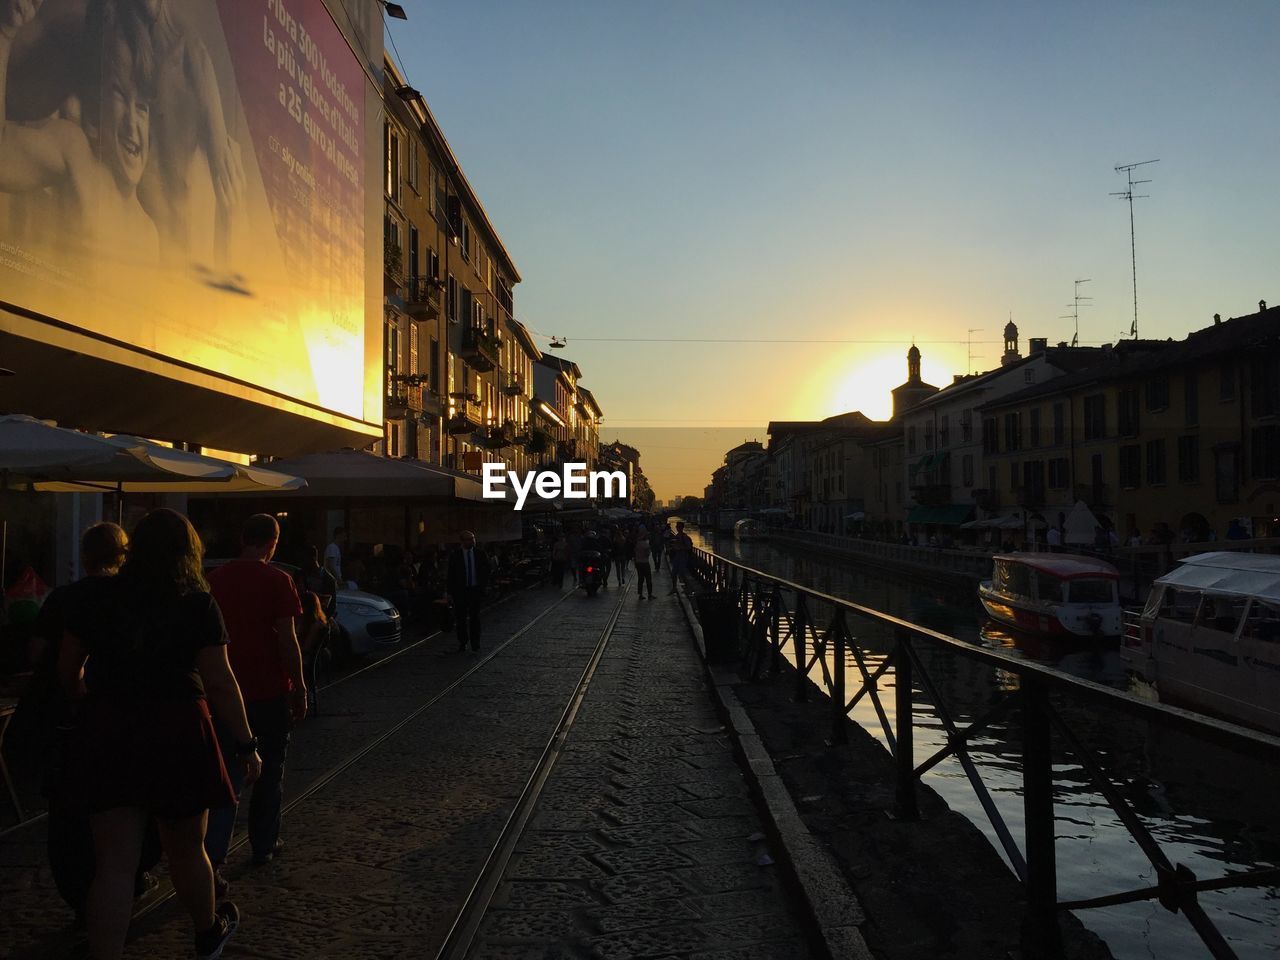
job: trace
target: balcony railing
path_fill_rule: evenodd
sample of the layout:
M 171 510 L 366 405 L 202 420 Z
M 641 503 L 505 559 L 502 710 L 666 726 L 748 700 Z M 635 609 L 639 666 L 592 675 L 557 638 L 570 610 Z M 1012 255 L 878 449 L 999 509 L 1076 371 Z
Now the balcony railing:
M 408 280 L 406 286 L 406 305 L 409 315 L 416 319 L 436 319 L 440 316 L 441 304 L 441 288 L 440 281 L 426 277 L 413 277 Z
M 500 339 L 480 326 L 474 325 L 464 330 L 461 354 L 462 359 L 479 372 L 486 372 L 493 370 L 499 362 Z
M 500 425 L 491 426 L 486 432 L 483 445 L 488 449 L 499 449 L 512 445 L 515 432 L 514 424 L 509 420 Z
M 527 447 L 528 452 L 536 454 L 541 454 L 550 450 L 555 442 L 554 438 L 551 433 L 543 429 L 536 427 L 532 429 Z
M 384 269 L 385 289 L 388 294 L 398 293 L 403 281 L 403 266 L 401 249 L 395 245 L 389 244 L 384 247 Z
M 519 395 L 524 392 L 524 379 L 522 375 L 517 373 L 510 373 L 504 380 L 501 389 L 504 394 L 510 396 L 514 396 Z
M 482 429 L 483 423 L 483 418 L 478 404 L 466 401 L 458 401 L 455 406 L 454 411 L 449 417 L 446 428 L 448 433 L 455 435 L 473 433 Z

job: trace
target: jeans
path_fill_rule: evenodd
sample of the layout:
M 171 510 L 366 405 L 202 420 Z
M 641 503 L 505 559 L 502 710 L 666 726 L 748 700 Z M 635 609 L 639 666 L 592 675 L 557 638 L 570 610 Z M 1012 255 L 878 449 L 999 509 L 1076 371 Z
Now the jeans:
M 614 564 L 615 578 L 620 586 L 625 583 L 625 574 L 628 561 L 624 558 L 614 558 Z
M 562 589 L 566 570 L 566 562 L 553 560 L 550 569 L 549 582 L 554 585 L 557 589 Z
M 645 596 L 646 584 L 649 597 L 653 595 L 653 584 L 652 573 L 649 563 L 645 561 L 635 561 L 635 567 L 638 584 L 637 590 L 639 596 Z
M 689 562 L 687 554 L 683 551 L 675 551 L 668 554 L 668 566 L 671 578 L 672 588 L 672 593 L 677 590 L 681 577 L 687 573 Z
M 473 651 L 478 651 L 481 631 L 480 615 L 483 592 L 480 587 L 462 587 L 460 593 L 453 598 L 459 652 L 466 649 L 468 644 Z
M 262 775 L 251 788 L 248 822 L 250 844 L 255 856 L 263 856 L 271 853 L 280 834 L 284 767 L 292 725 L 292 719 L 287 696 L 271 700 L 246 702 L 245 707 L 251 730 L 258 739 L 258 751 L 262 760 Z M 225 863 L 233 832 L 238 806 L 210 809 L 204 846 L 211 860 L 216 866 Z M 244 791 L 244 768 L 235 758 L 235 741 L 220 724 L 219 733 L 229 774 L 238 796 Z

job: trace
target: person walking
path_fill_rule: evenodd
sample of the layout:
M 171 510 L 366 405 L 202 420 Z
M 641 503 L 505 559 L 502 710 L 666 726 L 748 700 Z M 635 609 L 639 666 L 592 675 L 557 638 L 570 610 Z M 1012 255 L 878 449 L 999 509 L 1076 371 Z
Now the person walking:
M 612 548 L 615 575 L 619 588 L 624 587 L 626 580 L 626 567 L 631 558 L 634 551 L 634 546 L 628 542 L 627 536 L 619 529 L 614 532 Z
M 569 561 L 569 544 L 562 531 L 557 537 L 551 549 L 549 582 L 555 586 L 558 590 L 562 590 L 566 568 Z
M 685 526 L 684 522 L 677 522 L 675 533 L 668 548 L 668 563 L 672 587 L 668 595 L 675 595 L 682 577 L 688 573 L 693 548 L 692 540 L 684 531 Z
M 638 587 L 638 599 L 644 599 L 647 585 L 648 599 L 653 600 L 653 581 L 650 560 L 651 555 L 649 535 L 646 529 L 642 525 L 638 531 L 633 551 L 633 561 L 635 568 Z
M 323 562 L 324 568 L 332 575 L 339 585 L 346 585 L 343 576 L 343 564 L 344 548 L 346 544 L 346 533 L 344 527 L 336 527 L 333 532 L 333 540 L 325 547 Z
M 267 863 L 282 851 L 281 829 L 284 769 L 292 727 L 306 716 L 308 701 L 301 651 L 294 624 L 303 612 L 293 578 L 270 563 L 278 545 L 279 525 L 270 514 L 255 514 L 246 520 L 241 531 L 242 555 L 210 572 L 210 589 L 223 614 L 229 638 L 228 657 L 241 686 L 248 719 L 255 733 L 262 760 L 262 773 L 253 787 L 249 805 L 248 832 L 254 865 Z M 211 813 L 205 846 L 217 872 L 219 891 L 226 891 L 220 868 L 225 864 L 234 828 L 236 805 Z M 215 711 L 224 744 L 230 744 L 232 730 L 224 717 Z M 231 780 L 239 796 L 245 785 L 234 772 Z
M 665 535 L 669 528 L 665 522 L 654 526 L 654 530 L 650 533 L 651 554 L 653 559 L 653 567 L 655 572 L 660 572 L 663 553 L 666 545 L 665 540 Z
M 198 959 L 216 959 L 239 925 L 239 910 L 229 901 L 215 904 L 214 876 L 203 845 L 208 812 L 232 804 L 235 796 L 208 708 L 211 703 L 237 744 L 234 768 L 247 784 L 261 772 L 261 760 L 228 657 L 223 620 L 202 573 L 202 544 L 188 520 L 176 511 L 161 509 L 150 512 L 135 528 L 128 560 L 117 577 L 96 578 L 68 613 L 59 656 L 59 677 L 66 696 L 83 701 L 83 715 L 68 774 L 89 810 L 97 864 L 87 903 L 88 940 L 94 960 L 114 960 L 122 955 L 132 910 L 136 869 L 149 817 L 155 816 L 176 894 L 192 918 Z
M 481 630 L 480 614 L 481 604 L 489 582 L 490 564 L 486 554 L 477 546 L 474 532 L 463 531 L 460 538 L 460 548 L 450 556 L 447 574 L 447 588 L 454 611 L 458 640 L 458 650 L 459 654 L 469 647 L 473 653 L 478 653 Z

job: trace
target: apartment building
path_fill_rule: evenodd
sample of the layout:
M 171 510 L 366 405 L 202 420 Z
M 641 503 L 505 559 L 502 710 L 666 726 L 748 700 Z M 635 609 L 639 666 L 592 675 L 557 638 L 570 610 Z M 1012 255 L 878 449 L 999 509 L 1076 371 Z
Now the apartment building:
M 1167 531 L 1194 539 L 1223 538 L 1233 524 L 1257 536 L 1280 533 L 1280 310 L 1260 304 L 1258 313 L 1223 321 L 1194 332 L 1181 341 L 1127 341 L 1105 349 L 1098 363 L 982 405 L 984 454 L 992 509 L 1021 508 L 1054 523 L 1079 500 L 1085 502 L 1105 526 L 1114 526 L 1125 540 L 1134 531 L 1147 538 Z

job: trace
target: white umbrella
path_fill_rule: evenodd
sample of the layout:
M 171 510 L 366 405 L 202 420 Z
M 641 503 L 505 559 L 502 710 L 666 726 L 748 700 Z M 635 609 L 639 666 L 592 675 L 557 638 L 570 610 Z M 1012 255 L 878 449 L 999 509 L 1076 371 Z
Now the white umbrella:
M 137 477 L 153 470 L 127 445 L 113 442 L 105 438 L 59 427 L 26 415 L 0 415 L 0 471 L 26 479 L 71 478 L 107 479 L 118 473 Z

